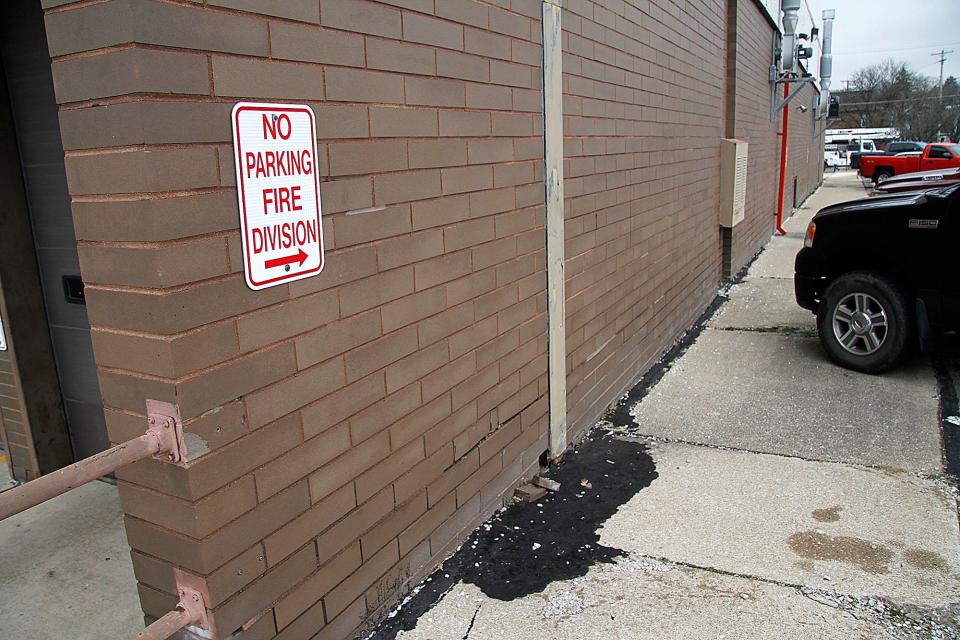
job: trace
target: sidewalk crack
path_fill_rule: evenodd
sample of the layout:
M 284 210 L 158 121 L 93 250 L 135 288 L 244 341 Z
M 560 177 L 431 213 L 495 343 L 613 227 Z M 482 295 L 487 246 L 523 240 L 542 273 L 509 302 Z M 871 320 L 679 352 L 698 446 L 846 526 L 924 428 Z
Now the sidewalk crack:
M 474 626 L 477 617 L 480 610 L 482 606 L 482 603 L 478 604 L 477 608 L 472 617 L 468 627 L 465 633 L 462 638 L 462 640 L 467 640 Z

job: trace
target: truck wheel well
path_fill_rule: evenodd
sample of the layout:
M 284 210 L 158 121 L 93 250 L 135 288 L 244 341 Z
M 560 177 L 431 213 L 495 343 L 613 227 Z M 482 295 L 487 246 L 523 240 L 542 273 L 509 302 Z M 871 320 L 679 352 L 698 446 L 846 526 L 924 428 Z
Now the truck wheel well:
M 852 271 L 865 271 L 888 280 L 897 286 L 906 295 L 911 299 L 915 299 L 917 294 L 913 287 L 909 284 L 909 280 L 882 262 L 878 258 L 865 261 L 861 260 L 854 262 L 834 265 L 827 276 L 823 286 L 824 291 L 836 278 Z

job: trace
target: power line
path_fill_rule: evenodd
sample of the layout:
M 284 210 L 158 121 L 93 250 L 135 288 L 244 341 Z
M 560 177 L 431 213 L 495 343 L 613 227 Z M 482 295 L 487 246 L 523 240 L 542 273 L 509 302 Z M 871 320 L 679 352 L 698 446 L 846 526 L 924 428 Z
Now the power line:
M 808 1 L 804 0 L 803 4 L 806 9 L 809 18 L 812 24 L 816 26 L 816 22 L 814 16 Z
M 947 46 L 960 45 L 960 42 L 951 42 L 949 43 L 920 45 L 916 46 L 899 48 L 889 48 L 872 50 L 838 51 L 833 52 L 834 55 L 850 55 L 876 53 L 883 53 L 927 49 L 931 46 Z
M 845 80 L 835 80 L 838 84 L 843 83 L 847 86 L 841 91 L 860 91 L 860 89 L 851 89 L 849 85 L 855 81 L 847 79 Z M 939 64 L 939 61 L 935 61 L 926 65 L 922 65 L 918 67 L 909 67 L 913 71 L 919 71 L 935 65 Z
M 810 6 L 808 0 L 803 0 L 804 9 L 805 8 L 811 23 L 811 27 L 816 28 L 817 24 Z M 822 48 L 820 39 L 814 40 L 811 32 L 811 41 L 810 39 L 811 46 L 815 46 L 818 50 L 818 54 L 822 54 Z
M 943 98 L 953 98 L 960 97 L 960 94 L 953 94 L 940 97 L 936 96 L 931 96 L 912 98 L 886 100 L 855 102 L 844 102 L 843 107 L 878 104 L 886 104 L 907 102 L 914 101 L 935 100 L 939 100 Z

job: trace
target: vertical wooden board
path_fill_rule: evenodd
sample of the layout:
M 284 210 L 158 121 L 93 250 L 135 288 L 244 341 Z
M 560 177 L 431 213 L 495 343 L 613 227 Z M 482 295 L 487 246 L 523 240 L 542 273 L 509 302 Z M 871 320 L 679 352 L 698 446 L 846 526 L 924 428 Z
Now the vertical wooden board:
M 543 55 L 543 105 L 545 161 L 546 232 L 548 307 L 548 364 L 550 421 L 549 436 L 550 456 L 556 458 L 566 449 L 566 363 L 564 256 L 563 169 L 563 116 L 561 22 L 561 6 L 545 0 L 542 7 Z

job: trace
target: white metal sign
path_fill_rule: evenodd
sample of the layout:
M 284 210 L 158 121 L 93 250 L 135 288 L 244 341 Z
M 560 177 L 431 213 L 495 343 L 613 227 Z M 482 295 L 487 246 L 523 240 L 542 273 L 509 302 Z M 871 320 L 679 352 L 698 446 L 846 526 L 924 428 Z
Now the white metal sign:
M 324 262 L 314 114 L 308 105 L 244 103 L 235 104 L 232 113 L 232 123 L 240 221 L 246 283 L 251 289 L 258 290 L 316 275 L 321 272 Z
M 7 351 L 7 344 L 5 336 L 2 318 L 0 318 L 0 351 Z

